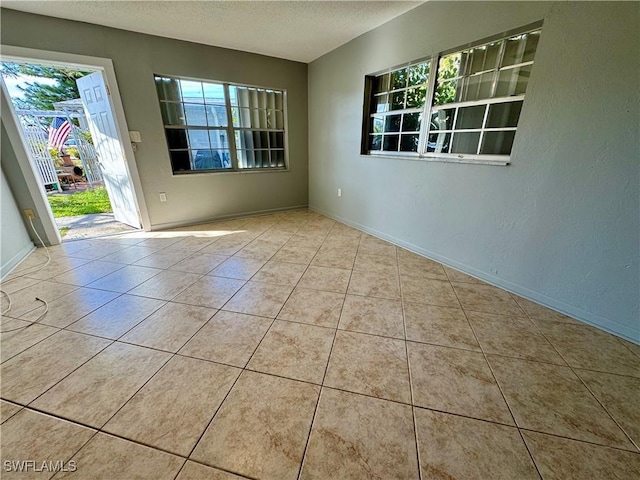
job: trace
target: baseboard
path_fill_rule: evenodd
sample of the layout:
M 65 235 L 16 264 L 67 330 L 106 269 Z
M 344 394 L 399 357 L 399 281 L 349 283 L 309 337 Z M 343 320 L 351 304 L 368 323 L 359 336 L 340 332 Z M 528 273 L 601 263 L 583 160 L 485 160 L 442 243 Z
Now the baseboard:
M 1 273 L 0 278 L 3 279 L 13 271 L 28 255 L 36 249 L 35 245 L 30 241 L 26 246 L 17 253 L 10 259 L 2 264 L 0 268 Z
M 153 224 L 151 227 L 151 231 L 156 231 L 182 227 L 186 227 L 206 223 L 217 221 L 256 216 L 264 215 L 286 211 L 308 208 L 308 204 L 295 206 L 281 207 L 273 209 L 260 210 L 247 212 L 210 217 L 206 217 L 198 219 L 185 221 L 163 223 L 161 224 Z
M 453 268 L 487 283 L 513 293 L 558 312 L 569 316 L 597 328 L 622 338 L 636 344 L 640 344 L 640 332 L 618 322 L 600 316 L 539 293 L 501 278 L 492 275 L 438 254 L 422 248 L 366 226 L 323 210 L 310 204 L 309 209 L 374 236 L 389 242 L 447 266 Z

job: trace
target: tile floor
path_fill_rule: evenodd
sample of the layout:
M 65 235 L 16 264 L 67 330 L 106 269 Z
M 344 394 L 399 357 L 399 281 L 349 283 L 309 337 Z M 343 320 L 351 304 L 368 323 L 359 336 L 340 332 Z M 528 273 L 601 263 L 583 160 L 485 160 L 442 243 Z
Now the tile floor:
M 314 213 L 298 210 L 272 215 L 226 221 L 163 232 L 131 234 L 70 242 L 51 249 L 52 262 L 43 268 L 44 250 L 35 251 L 3 285 L 13 303 L 1 326 L 1 392 L 2 478 L 151 479 L 443 479 L 640 479 L 640 347 Z M 26 473 L 14 471 L 22 460 L 35 460 Z M 51 472 L 60 461 L 67 471 Z M 14 330 L 40 318 L 37 325 Z

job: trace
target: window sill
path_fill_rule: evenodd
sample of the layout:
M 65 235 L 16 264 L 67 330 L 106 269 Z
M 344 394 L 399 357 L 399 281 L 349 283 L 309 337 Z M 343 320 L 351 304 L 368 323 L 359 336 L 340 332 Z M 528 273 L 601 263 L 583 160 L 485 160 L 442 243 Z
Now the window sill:
M 380 158 L 402 160 L 419 161 L 430 162 L 445 163 L 468 164 L 482 165 L 499 166 L 506 166 L 510 165 L 510 157 L 506 157 L 505 159 L 489 159 L 467 158 L 443 157 L 396 155 L 372 154 L 361 154 L 362 157 L 373 158 Z
M 268 173 L 283 173 L 291 171 L 289 168 L 261 168 L 259 169 L 253 169 L 231 170 L 222 170 L 218 171 L 214 170 L 194 171 L 177 172 L 173 172 L 172 175 L 174 177 L 184 177 L 208 175 L 228 175 L 245 174 Z

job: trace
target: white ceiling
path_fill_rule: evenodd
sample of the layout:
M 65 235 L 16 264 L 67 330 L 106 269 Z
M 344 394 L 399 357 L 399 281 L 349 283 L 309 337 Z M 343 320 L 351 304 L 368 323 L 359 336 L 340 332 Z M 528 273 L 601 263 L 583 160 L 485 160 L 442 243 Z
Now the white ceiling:
M 308 63 L 356 37 L 423 3 L 419 1 L 229 1 L 26 1 L 2 0 L 2 7 L 22 11 L 102 25 L 139 32 L 257 53 Z

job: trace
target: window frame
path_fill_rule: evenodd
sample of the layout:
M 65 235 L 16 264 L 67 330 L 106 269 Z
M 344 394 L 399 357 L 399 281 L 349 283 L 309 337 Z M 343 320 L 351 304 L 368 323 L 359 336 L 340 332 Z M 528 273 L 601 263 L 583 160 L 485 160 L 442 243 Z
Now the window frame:
M 173 176 L 182 176 L 210 174 L 238 174 L 249 173 L 286 172 L 290 171 L 289 160 L 288 104 L 288 92 L 285 88 L 261 86 L 257 85 L 169 74 L 154 72 L 153 77 L 159 107 L 164 103 L 189 103 L 182 100 L 178 102 L 161 99 L 157 91 L 156 82 L 157 77 L 175 80 L 181 80 L 221 86 L 224 91 L 225 110 L 227 119 L 227 126 L 202 126 L 185 124 L 181 125 L 166 125 L 162 116 L 162 107 L 160 107 L 163 130 Z M 170 152 L 182 149 L 172 149 L 169 144 L 166 133 L 167 129 L 172 130 L 183 130 L 222 131 L 227 134 L 230 163 L 230 168 L 186 170 L 182 171 L 174 170 Z M 263 90 L 282 93 L 282 129 L 268 129 L 234 126 L 232 108 L 239 109 L 259 110 L 262 108 L 242 107 L 238 105 L 232 105 L 230 93 L 230 87 L 234 87 Z M 236 145 L 236 133 L 248 131 L 267 132 L 281 132 L 283 136 L 283 148 L 278 150 L 283 150 L 283 158 L 284 166 L 254 167 L 250 168 L 240 167 L 240 162 L 238 156 L 238 150 L 243 150 Z M 259 149 L 271 152 L 273 148 Z M 187 148 L 186 150 L 199 150 Z
M 479 100 L 456 102 L 439 105 L 434 104 L 441 59 L 449 55 L 484 46 L 494 42 L 502 41 L 495 68 L 476 72 L 471 75 L 454 77 L 458 78 L 467 78 L 492 72 L 494 76 L 491 86 L 491 95 L 495 95 L 498 79 L 501 71 L 533 65 L 536 59 L 502 67 L 502 62 L 507 39 L 516 36 L 541 31 L 544 22 L 540 21 L 528 25 L 440 52 L 433 56 L 405 63 L 365 76 L 365 100 L 363 104 L 363 121 L 361 147 L 361 155 L 373 157 L 385 157 L 437 162 L 466 163 L 505 166 L 510 164 L 513 148 L 513 144 L 510 154 L 481 154 L 485 132 L 505 132 L 512 131 L 517 133 L 518 125 L 514 127 L 500 127 L 492 128 L 486 126 L 491 105 L 502 103 L 511 103 L 524 102 L 526 94 L 497 97 L 493 96 Z M 428 86 L 423 107 L 418 150 L 417 152 L 397 151 L 371 150 L 369 140 L 372 134 L 372 121 L 377 112 L 372 112 L 373 86 L 376 78 L 399 69 L 415 65 L 426 62 L 429 66 Z M 431 123 L 432 113 L 442 110 L 455 109 L 456 116 L 460 108 L 485 105 L 482 124 L 479 128 L 465 129 L 455 129 L 456 118 L 452 122 L 451 129 L 432 129 Z M 450 133 L 449 141 L 452 145 L 455 132 L 459 133 L 480 132 L 476 153 L 454 153 L 428 152 L 427 147 L 429 136 L 436 133 Z M 404 109 L 385 113 L 385 115 L 406 113 Z

